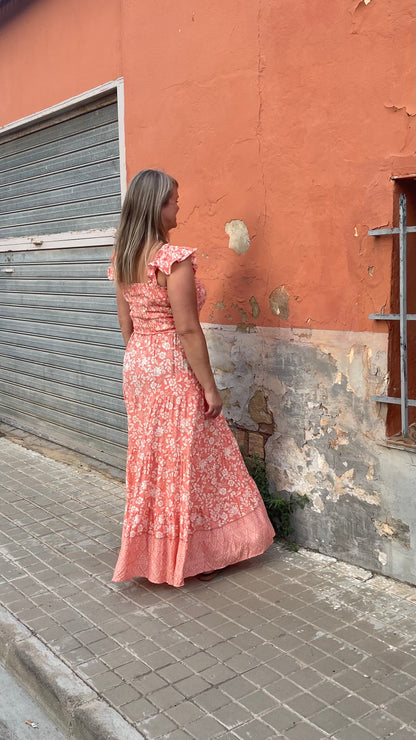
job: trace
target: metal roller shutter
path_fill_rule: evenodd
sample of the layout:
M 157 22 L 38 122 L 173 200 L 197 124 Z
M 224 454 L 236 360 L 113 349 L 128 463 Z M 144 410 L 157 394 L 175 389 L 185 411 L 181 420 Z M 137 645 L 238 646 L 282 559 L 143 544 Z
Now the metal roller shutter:
M 125 412 L 122 394 L 122 377 L 123 343 L 118 325 L 113 284 L 107 280 L 107 267 L 111 249 L 99 247 L 0 253 L 0 394 L 3 419 L 120 467 L 124 464 L 127 440 Z
M 0 239 L 31 235 L 41 235 L 115 226 L 120 212 L 120 181 L 117 106 L 116 102 L 112 101 L 92 110 L 87 110 L 62 120 L 55 117 L 37 125 L 36 130 L 23 131 L 9 140 L 0 140 Z
M 124 467 L 127 440 L 127 429 L 121 381 L 124 344 L 118 326 L 114 286 L 107 278 L 107 268 L 112 247 L 95 246 L 94 237 L 88 241 L 93 246 L 71 247 L 71 239 L 77 231 L 113 227 L 117 221 L 121 204 L 118 141 L 117 105 L 113 98 L 81 112 L 73 111 L 62 120 L 51 122 L 0 144 L 0 166 L 2 170 L 0 192 L 0 237 L 22 237 L 70 232 L 63 248 L 0 251 L 0 391 L 1 419 L 119 467 Z

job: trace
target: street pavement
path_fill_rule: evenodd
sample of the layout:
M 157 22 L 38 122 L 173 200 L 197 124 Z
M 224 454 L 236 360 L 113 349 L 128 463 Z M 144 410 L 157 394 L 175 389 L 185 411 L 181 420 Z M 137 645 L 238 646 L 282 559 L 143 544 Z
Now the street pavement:
M 158 739 L 163 740 L 383 740 L 416 740 L 416 589 L 307 550 L 289 551 L 277 542 L 261 557 L 230 567 L 209 583 L 191 577 L 181 589 L 137 579 L 120 585 L 110 582 L 119 547 L 124 503 L 123 483 L 87 466 L 75 466 L 60 462 L 24 446 L 29 444 L 22 433 L 22 445 L 8 436 L 0 438 L 1 559 L 0 599 L 5 609 L 0 616 L 0 645 L 7 668 L 14 669 L 46 705 L 53 705 L 57 695 L 61 726 L 66 722 L 72 737 L 100 740 Z
M 40 734 L 41 740 L 68 740 L 68 736 L 63 734 L 57 726 L 52 722 L 47 714 L 37 704 L 18 684 L 14 679 L 1 665 L 0 668 L 0 740 L 29 740 L 34 731 L 39 731 L 34 735 L 35 739 Z

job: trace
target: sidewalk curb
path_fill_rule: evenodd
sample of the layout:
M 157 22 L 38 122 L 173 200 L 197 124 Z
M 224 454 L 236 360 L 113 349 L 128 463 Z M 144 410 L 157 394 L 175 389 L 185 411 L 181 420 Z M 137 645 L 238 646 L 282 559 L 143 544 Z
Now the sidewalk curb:
M 107 704 L 93 689 L 89 687 L 26 627 L 22 624 L 4 608 L 0 606 L 0 661 L 24 688 L 47 712 L 56 724 L 74 740 L 145 740 L 143 736 L 136 730 L 114 709 Z

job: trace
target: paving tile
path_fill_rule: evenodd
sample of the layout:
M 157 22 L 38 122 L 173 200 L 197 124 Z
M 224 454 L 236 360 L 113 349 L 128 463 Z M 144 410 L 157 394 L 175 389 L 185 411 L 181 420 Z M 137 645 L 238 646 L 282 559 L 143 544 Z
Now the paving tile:
M 81 645 L 73 649 L 67 650 L 62 650 L 61 653 L 68 662 L 74 666 L 76 666 L 94 658 L 94 654 L 87 648 Z
M 360 688 L 359 693 L 362 698 L 375 705 L 383 705 L 391 699 L 395 697 L 396 693 L 379 682 L 371 681 Z
M 149 673 L 150 669 L 146 664 L 139 660 L 132 658 L 131 662 L 114 668 L 115 673 L 124 681 L 131 682 Z
M 408 673 L 415 678 L 416 678 L 416 661 L 413 661 L 413 662 L 403 667 L 403 670 L 407 673 Z
M 393 648 L 389 646 L 386 651 L 380 654 L 380 660 L 397 669 L 401 669 L 405 668 L 414 662 L 413 656 L 407 653 L 396 648 Z
M 119 707 L 136 700 L 140 699 L 140 694 L 135 689 L 124 682 L 120 684 L 103 689 L 102 692 L 106 699 L 111 702 L 114 706 Z
M 184 697 L 191 698 L 204 691 L 211 688 L 211 684 L 199 676 L 193 676 L 180 681 L 175 684 L 175 688 L 179 690 Z
M 256 658 L 258 659 L 260 663 L 266 663 L 274 658 L 284 655 L 284 652 L 269 642 L 268 642 L 258 644 L 253 647 L 249 647 L 245 646 L 244 649 Z
M 353 669 L 348 669 L 340 673 L 335 675 L 336 682 L 349 689 L 352 691 L 359 692 L 363 686 L 367 684 L 369 679 L 367 676 Z
M 284 732 L 301 720 L 301 717 L 297 714 L 285 707 L 280 707 L 263 715 L 262 720 L 267 724 L 268 724 L 276 730 Z
M 184 730 L 180 729 L 177 729 L 160 736 L 160 740 L 195 740 L 195 738 L 191 738 L 191 735 Z
M 264 640 L 262 636 L 256 635 L 245 630 L 241 630 L 239 634 L 235 635 L 230 638 L 228 638 L 233 645 L 239 648 L 249 652 L 256 649 L 259 646 L 264 644 Z
M 361 670 L 363 661 L 368 657 L 367 654 L 359 650 L 355 647 L 350 645 L 345 645 L 333 653 L 333 657 L 339 660 L 349 666 L 355 666 Z
M 286 740 L 325 740 L 323 739 L 330 736 L 326 734 L 323 735 L 323 731 L 318 729 L 305 722 L 297 722 L 294 726 L 289 728 L 285 730 L 285 736 Z
M 243 673 L 243 677 L 250 681 L 253 684 L 258 687 L 266 687 L 270 684 L 276 681 L 279 675 L 267 665 L 263 665 L 249 670 Z
M 125 646 L 136 643 L 140 639 L 141 635 L 140 635 L 139 631 L 131 627 L 119 632 L 112 636 L 116 641 L 120 645 Z
M 310 689 L 315 686 L 322 682 L 322 675 L 317 671 L 313 668 L 309 667 L 305 667 L 295 671 L 290 674 L 290 680 L 294 683 L 305 689 Z
M 316 663 L 320 660 L 325 660 L 328 656 L 327 654 L 312 643 L 308 644 L 303 643 L 301 646 L 296 648 L 292 653 L 292 657 L 300 661 L 304 664 L 308 665 L 312 665 Z
M 381 660 L 377 657 L 372 656 L 366 658 L 362 661 L 357 669 L 362 673 L 370 677 L 374 680 L 380 680 L 394 673 L 394 668 L 390 666 Z
M 334 733 L 350 724 L 350 720 L 338 712 L 328 706 L 313 716 L 313 724 L 316 725 L 328 733 Z
M 238 700 L 242 705 L 254 715 L 260 715 L 271 709 L 276 708 L 279 702 L 275 697 L 262 690 L 258 690 Z
M 159 675 L 160 675 L 169 683 L 174 684 L 179 681 L 187 678 L 193 675 L 193 671 L 187 666 L 180 662 L 175 662 L 158 670 Z
M 201 649 L 212 647 L 223 641 L 223 636 L 214 632 L 210 630 L 206 630 L 192 637 L 191 639 L 192 643 Z
M 209 713 L 214 713 L 218 709 L 229 703 L 230 697 L 218 688 L 211 688 L 196 695 L 193 700 L 195 704 L 196 704 Z M 244 704 L 244 699 L 239 702 Z
M 192 722 L 205 714 L 205 712 L 196 703 L 189 701 L 183 701 L 166 710 L 166 714 L 179 726 L 184 726 L 188 725 Z
M 173 645 L 169 648 L 169 652 L 174 655 L 177 659 L 182 660 L 195 654 L 200 652 L 200 650 L 197 646 L 190 642 L 184 640 Z
M 221 690 L 233 698 L 238 699 L 251 693 L 253 693 L 253 684 L 242 676 L 238 676 L 232 679 L 225 682 L 221 685 Z
M 325 676 L 333 678 L 344 672 L 346 667 L 344 663 L 335 658 L 331 656 L 327 656 L 316 661 L 313 665 L 316 670 Z
M 118 675 L 111 671 L 106 671 L 106 672 L 90 677 L 89 682 L 93 687 L 96 691 L 101 692 L 106 689 L 113 688 L 120 685 L 122 682 L 121 678 Z
M 381 738 L 371 733 L 367 730 L 360 726 L 356 724 L 351 724 L 346 727 L 339 730 L 332 736 L 334 740 L 381 740 Z
M 318 699 L 308 692 L 304 692 L 290 699 L 286 700 L 285 704 L 300 715 L 305 718 L 311 717 L 325 708 L 326 704 L 322 701 Z
M 192 620 L 178 625 L 175 630 L 176 632 L 184 637 L 191 638 L 197 635 L 199 635 L 205 632 L 206 628 L 199 622 Z
M 122 648 L 119 648 L 110 653 L 103 656 L 103 661 L 111 668 L 115 669 L 132 662 L 134 658 L 130 652 Z
M 225 659 L 225 662 L 228 667 L 237 673 L 244 673 L 251 669 L 259 666 L 261 662 L 258 658 L 255 657 L 251 654 L 243 653 L 235 655 L 229 659 Z
M 203 671 L 218 662 L 216 658 L 209 654 L 201 651 L 183 659 L 183 663 L 187 666 L 193 671 L 197 673 Z
M 150 693 L 166 686 L 167 682 L 163 679 L 156 673 L 151 672 L 144 675 L 139 678 L 130 679 L 130 683 L 140 694 L 145 695 L 150 694 Z
M 244 724 L 252 719 L 252 714 L 239 704 L 233 702 L 222 707 L 216 710 L 215 715 L 216 719 L 220 721 L 229 731 L 239 726 Z
M 374 705 L 369 702 L 364 700 L 358 696 L 350 695 L 333 705 L 333 708 L 337 711 L 354 720 L 357 721 L 364 715 L 368 713 L 374 709 Z
M 403 728 L 394 733 L 390 735 L 389 736 L 389 740 L 414 740 L 415 734 L 415 729 L 411 729 L 411 730 L 404 728 Z
M 382 709 L 376 709 L 360 719 L 360 724 L 362 725 L 371 732 L 378 738 L 384 738 L 401 728 L 402 722 L 390 716 Z
M 124 705 L 123 706 L 123 710 L 129 718 L 130 721 L 139 722 L 149 717 L 159 714 L 159 709 L 157 708 L 146 699 L 142 698 Z
M 153 639 L 143 638 L 134 643 L 128 645 L 128 651 L 134 655 L 140 658 L 144 658 L 145 656 L 157 651 L 158 647 Z M 117 634 L 115 638 L 117 642 Z
M 241 740 L 272 740 L 278 740 L 275 730 L 258 719 L 254 719 L 246 723 L 240 727 L 235 728 L 234 737 L 238 737 Z
M 172 630 L 165 630 L 152 636 L 152 640 L 155 645 L 163 648 L 168 649 L 172 646 L 182 641 L 182 636 Z
M 212 740 L 222 734 L 225 727 L 212 717 L 208 716 L 204 716 L 183 727 L 188 731 L 192 738 L 208 738 Z
M 235 645 L 230 641 L 225 641 L 217 644 L 217 645 L 207 648 L 205 655 L 211 657 L 215 659 L 215 663 L 219 659 L 226 662 L 233 657 L 241 654 L 241 649 Z
M 285 702 L 289 699 L 294 697 L 303 692 L 303 689 L 297 684 L 296 684 L 289 679 L 281 678 L 264 687 L 266 692 L 277 699 L 278 701 Z
M 175 662 L 175 657 L 166 651 L 162 650 L 159 650 L 143 656 L 143 662 L 147 664 L 152 670 L 157 670 L 167 666 Z
M 301 663 L 290 655 L 284 654 L 274 658 L 268 662 L 268 666 L 275 670 L 278 673 L 285 676 L 289 676 L 303 667 Z
M 226 666 L 220 663 L 216 663 L 200 673 L 200 677 L 211 684 L 216 685 L 223 683 L 230 680 L 236 676 L 236 672 L 232 670 Z
M 174 733 L 178 732 L 178 728 L 174 721 L 173 721 L 168 717 L 162 714 L 157 714 L 157 715 L 147 718 L 141 721 L 138 726 L 142 736 L 144 733 L 147 740 L 155 740 L 164 737 L 174 737 Z M 186 735 L 185 738 L 187 739 L 190 737 Z
M 397 693 L 403 693 L 414 687 L 415 681 L 413 677 L 402 672 L 394 672 L 389 675 L 385 678 L 381 678 L 380 681 L 383 685 Z
M 404 697 L 398 697 L 386 703 L 384 707 L 385 711 L 392 715 L 394 717 L 402 721 L 403 723 L 408 724 L 415 722 L 416 718 L 416 703 Z

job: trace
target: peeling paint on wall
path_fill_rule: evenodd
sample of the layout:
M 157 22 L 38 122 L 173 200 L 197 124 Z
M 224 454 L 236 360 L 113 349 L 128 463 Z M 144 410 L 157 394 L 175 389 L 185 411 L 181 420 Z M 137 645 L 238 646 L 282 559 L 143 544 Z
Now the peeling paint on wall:
M 289 295 L 283 285 L 273 290 L 269 297 L 269 303 L 271 312 L 276 315 L 279 315 L 282 319 L 287 320 L 289 317 Z
M 410 526 L 399 520 L 387 516 L 385 521 L 374 521 L 374 525 L 377 531 L 382 537 L 386 537 L 390 540 L 395 540 L 408 549 L 410 546 Z
M 273 424 L 273 419 L 272 415 L 268 410 L 267 405 L 267 401 L 263 391 L 259 389 L 255 393 L 251 398 L 249 402 L 249 412 L 252 419 L 258 424 L 264 423 L 267 424 Z
M 240 435 L 251 435 L 250 448 L 260 450 L 262 429 L 269 431 L 265 441 L 265 460 L 272 492 L 286 497 L 296 493 L 307 494 L 309 505 L 295 515 L 296 539 L 303 545 L 362 567 L 415 582 L 415 554 L 411 547 L 412 533 L 416 531 L 416 512 L 413 504 L 415 468 L 412 453 L 388 449 L 385 444 L 384 408 L 370 400 L 372 395 L 385 395 L 387 391 L 387 334 L 358 333 L 305 330 L 252 328 L 249 333 L 237 333 L 236 328 L 210 325 L 206 332 L 210 352 L 219 387 L 226 390 L 227 407 L 224 412 L 230 423 L 241 430 Z M 391 493 L 397 491 L 397 501 L 392 501 Z M 396 467 L 392 469 L 392 460 L 397 459 Z M 386 508 L 391 517 L 386 519 Z
M 252 317 L 256 319 L 257 318 L 259 317 L 260 313 L 260 308 L 258 303 L 255 297 L 253 295 L 249 300 L 252 310 Z
M 240 220 L 234 219 L 225 224 L 225 231 L 229 238 L 229 248 L 233 249 L 238 254 L 242 254 L 246 253 L 250 245 L 250 240 L 247 228 L 244 222 Z
M 391 110 L 393 112 L 399 112 L 404 111 L 408 117 L 415 117 L 416 113 L 413 112 L 409 112 L 406 106 L 387 105 L 386 103 L 385 107 L 387 110 Z

